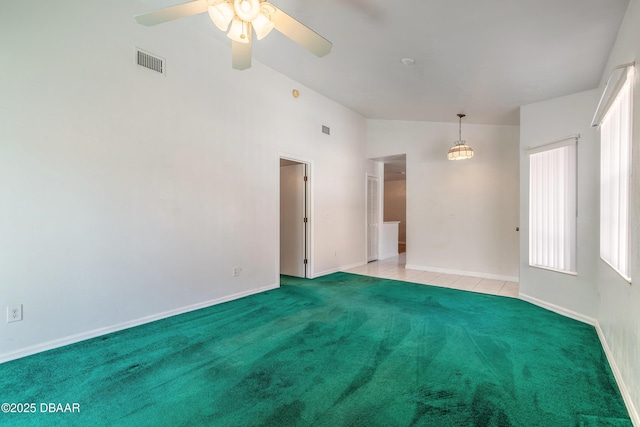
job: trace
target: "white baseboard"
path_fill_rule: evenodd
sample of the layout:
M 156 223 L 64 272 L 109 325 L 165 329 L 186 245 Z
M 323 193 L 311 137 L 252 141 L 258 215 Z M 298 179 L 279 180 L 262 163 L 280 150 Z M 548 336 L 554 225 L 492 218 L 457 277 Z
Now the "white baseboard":
M 520 298 L 525 301 L 573 319 L 594 326 L 607 359 L 610 366 L 632 422 L 635 427 L 640 427 L 640 415 L 635 407 L 633 400 L 629 392 L 604 334 L 597 319 L 593 318 L 541 300 L 531 296 L 521 293 Z
M 331 274 L 338 272 L 345 272 L 348 270 L 365 265 L 369 262 L 366 261 L 361 261 L 355 263 L 326 270 L 317 273 L 309 277 L 311 279 Z
M 340 267 L 339 271 L 344 271 L 348 270 L 365 265 L 368 263 L 365 261 L 361 261 L 363 262 L 358 262 L 353 264 Z
M 596 319 L 573 311 L 565 308 L 536 298 L 522 293 L 520 293 L 520 299 L 531 303 L 538 306 L 562 315 L 587 324 L 594 326 L 598 323 Z
M 635 407 L 633 400 L 627 388 L 619 368 L 615 360 L 612 352 L 606 340 L 606 338 L 598 322 L 597 321 L 595 327 L 599 338 L 606 356 L 623 399 L 630 416 L 632 423 L 635 427 L 640 427 L 640 415 Z
M 308 277 L 311 279 L 316 278 L 334 273 L 342 271 L 342 268 L 332 268 L 334 269 L 330 269 L 320 272 L 317 273 L 312 276 Z
M 2 363 L 72 344 L 111 333 L 130 328 L 177 315 L 208 307 L 255 294 L 278 288 L 280 284 L 274 284 L 263 287 L 230 295 L 223 297 L 151 315 L 114 325 L 80 333 L 38 344 L 7 353 L 0 354 L 0 363 Z
M 406 264 L 404 269 L 410 269 L 415 270 L 432 272 L 449 274 L 453 274 L 463 276 L 467 276 L 484 278 L 489 279 L 500 280 L 514 282 L 519 282 L 519 278 L 515 276 L 508 276 L 466 271 L 447 269 L 432 267 L 415 265 L 411 264 Z

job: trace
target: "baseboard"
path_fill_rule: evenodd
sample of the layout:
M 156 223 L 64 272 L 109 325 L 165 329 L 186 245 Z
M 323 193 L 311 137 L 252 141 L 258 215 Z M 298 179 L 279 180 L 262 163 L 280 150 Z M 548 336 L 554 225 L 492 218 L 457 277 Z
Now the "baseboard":
M 520 299 L 524 300 L 538 306 L 562 315 L 569 318 L 591 325 L 595 327 L 597 323 L 596 319 L 551 303 L 544 301 L 526 294 L 520 293 Z
M 317 273 L 312 276 L 308 277 L 311 279 L 327 275 L 342 271 L 343 269 L 341 268 L 335 268 L 326 270 L 319 272 Z M 350 268 L 352 267 L 346 267 L 345 269 Z
M 640 415 L 637 410 L 619 369 L 612 352 L 608 344 L 605 336 L 600 326 L 599 322 L 596 321 L 595 328 L 606 356 L 623 399 L 632 422 L 635 427 L 640 427 Z
M 348 270 L 365 265 L 368 263 L 365 261 L 361 261 L 363 262 L 359 262 L 349 265 L 343 266 L 339 268 L 339 271 L 344 271 Z
M 520 293 L 520 299 L 570 318 L 594 326 L 608 362 L 610 366 L 632 422 L 635 427 L 640 427 L 640 417 L 629 392 L 603 332 L 597 319 L 590 317 L 544 301 L 528 295 Z
M 362 261 L 347 265 L 346 265 L 326 270 L 316 273 L 309 277 L 311 279 L 319 277 L 324 276 L 338 272 L 344 272 L 351 269 L 362 266 L 367 264 L 367 261 Z
M 177 315 L 208 307 L 255 294 L 278 288 L 280 284 L 274 284 L 263 287 L 191 305 L 140 318 L 114 325 L 80 333 L 34 345 L 8 353 L 0 354 L 0 363 L 6 362 L 61 347 L 100 336 L 152 322 Z
M 484 278 L 489 279 L 500 280 L 514 282 L 519 282 L 519 278 L 516 276 L 507 276 L 485 273 L 473 272 L 457 270 L 438 268 L 434 267 L 422 266 L 410 264 L 406 264 L 404 269 L 410 269 L 415 270 L 432 272 L 449 274 L 453 274 L 463 276 L 467 276 Z

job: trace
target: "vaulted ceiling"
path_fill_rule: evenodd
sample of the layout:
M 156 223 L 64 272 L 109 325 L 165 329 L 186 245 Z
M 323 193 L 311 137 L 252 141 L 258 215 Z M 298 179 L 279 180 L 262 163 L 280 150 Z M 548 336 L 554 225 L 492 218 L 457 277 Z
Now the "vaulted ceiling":
M 378 0 L 271 0 L 273 4 L 333 42 L 333 49 L 329 55 L 318 58 L 276 31 L 253 43 L 253 60 L 260 62 L 368 118 L 398 120 L 457 122 L 456 112 L 466 113 L 465 122 L 516 126 L 519 122 L 519 106 L 595 88 L 599 85 L 607 59 L 628 4 L 629 0 L 405 0 L 395 2 Z M 205 13 L 161 25 L 194 25 L 211 32 L 211 36 L 230 46 L 230 40 L 213 25 Z M 145 0 L 146 11 L 179 3 L 171 0 Z M 413 65 L 404 65 L 402 58 L 414 60 Z

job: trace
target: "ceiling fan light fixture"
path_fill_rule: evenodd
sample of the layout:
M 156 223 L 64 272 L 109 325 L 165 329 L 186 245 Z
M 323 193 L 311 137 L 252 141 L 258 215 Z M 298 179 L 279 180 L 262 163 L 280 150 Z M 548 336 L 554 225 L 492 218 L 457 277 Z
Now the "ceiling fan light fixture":
M 229 3 L 224 2 L 216 5 L 210 5 L 208 8 L 208 12 L 211 19 L 214 24 L 222 31 L 227 31 L 229 25 L 233 18 L 235 14 L 232 7 Z
M 136 22 L 141 25 L 152 26 L 186 17 L 208 12 L 212 22 L 232 40 L 231 46 L 232 68 L 238 70 L 244 70 L 251 67 L 252 45 L 253 37 L 263 38 L 274 28 L 292 41 L 319 57 L 329 54 L 333 46 L 331 42 L 302 23 L 265 0 L 189 0 L 184 3 L 174 5 L 145 13 L 134 15 Z M 256 35 L 253 31 L 255 21 Z
M 242 20 L 235 17 L 232 22 L 229 30 L 227 36 L 234 41 L 241 43 L 249 43 L 249 34 L 251 30 L 250 23 L 242 21 Z
M 448 160 L 463 160 L 472 158 L 474 156 L 474 152 L 472 148 L 466 144 L 466 141 L 461 139 L 461 121 L 465 114 L 458 114 L 459 120 L 459 140 L 455 142 L 453 147 L 449 151 L 447 155 Z
M 260 40 L 269 34 L 275 25 L 264 13 L 260 13 L 252 23 L 252 25 L 256 33 L 257 40 Z
M 260 4 L 259 0 L 234 0 L 234 10 L 236 15 L 242 20 L 248 22 L 252 22 L 259 15 L 260 11 Z

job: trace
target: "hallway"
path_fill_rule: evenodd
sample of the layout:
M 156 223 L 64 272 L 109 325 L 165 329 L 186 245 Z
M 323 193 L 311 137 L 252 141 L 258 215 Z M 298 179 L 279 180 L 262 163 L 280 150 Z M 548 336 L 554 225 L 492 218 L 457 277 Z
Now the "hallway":
M 518 298 L 519 296 L 519 288 L 518 283 L 514 282 L 476 277 L 433 272 L 416 270 L 409 270 L 405 269 L 406 257 L 406 251 L 395 257 L 374 261 L 362 266 L 356 267 L 345 272 L 370 276 L 430 285 L 462 290 Z

